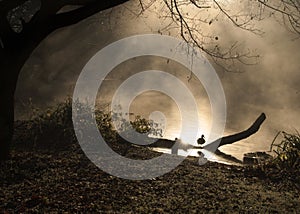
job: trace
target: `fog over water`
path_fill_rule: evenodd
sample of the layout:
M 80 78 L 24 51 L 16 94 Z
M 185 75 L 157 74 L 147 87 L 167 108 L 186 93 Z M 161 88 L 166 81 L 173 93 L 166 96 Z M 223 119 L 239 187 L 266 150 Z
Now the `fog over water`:
M 300 131 L 300 55 L 299 51 L 300 41 L 295 35 L 289 32 L 275 20 L 267 19 L 258 25 L 266 32 L 262 37 L 240 30 L 234 30 L 229 23 L 215 22 L 211 28 L 218 37 L 221 44 L 227 44 L 237 40 L 243 42 L 243 48 L 254 50 L 260 54 L 259 62 L 255 65 L 238 67 L 243 73 L 233 73 L 225 72 L 218 66 L 214 65 L 223 85 L 227 102 L 227 119 L 225 135 L 244 130 L 250 126 L 260 113 L 265 112 L 267 117 L 258 133 L 245 140 L 232 145 L 224 146 L 221 150 L 241 158 L 244 153 L 251 151 L 266 151 L 277 132 L 281 130 L 288 132 Z M 111 11 L 97 14 L 75 25 L 55 31 L 46 39 L 38 47 L 27 62 L 20 75 L 16 94 L 16 119 L 28 118 L 30 111 L 28 107 L 29 97 L 34 105 L 44 109 L 72 95 L 75 83 L 83 67 L 94 54 L 102 48 L 111 43 L 125 37 L 138 34 L 151 33 L 157 33 L 163 24 L 157 17 L 155 13 L 148 12 L 137 18 L 125 7 L 118 7 Z M 199 135 L 203 134 L 207 135 L 211 124 L 211 115 L 210 104 L 206 93 L 199 80 L 193 78 L 189 80 L 190 71 L 176 62 L 157 57 L 138 57 L 120 64 L 108 75 L 99 91 L 99 104 L 107 104 L 121 83 L 130 76 L 141 71 L 154 69 L 168 72 L 174 75 L 184 83 L 195 97 L 199 110 L 198 115 L 200 119 Z M 180 124 L 179 109 L 171 98 L 158 92 L 150 91 L 139 95 L 132 104 L 130 111 L 147 117 L 152 111 L 160 111 L 164 113 L 167 121 L 165 137 L 171 138 L 179 137 Z M 131 3 L 124 4 L 129 9 Z

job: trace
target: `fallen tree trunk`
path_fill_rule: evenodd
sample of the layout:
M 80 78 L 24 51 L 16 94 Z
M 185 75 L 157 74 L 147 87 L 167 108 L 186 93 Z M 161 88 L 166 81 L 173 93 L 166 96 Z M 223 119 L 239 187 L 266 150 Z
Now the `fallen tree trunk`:
M 195 146 L 189 145 L 189 149 L 193 148 L 197 149 L 204 149 L 212 151 L 224 145 L 231 144 L 246 138 L 256 133 L 259 129 L 261 125 L 264 121 L 266 118 L 266 116 L 263 112 L 256 120 L 248 129 L 238 133 L 220 138 L 204 146 Z M 153 147 L 170 148 L 174 145 L 175 141 L 170 140 L 166 139 L 159 139 L 154 143 L 149 145 L 149 147 Z
M 195 148 L 200 148 L 212 151 L 224 145 L 231 144 L 249 137 L 250 136 L 256 133 L 259 129 L 261 125 L 264 121 L 266 118 L 266 116 L 263 112 L 256 120 L 248 129 L 238 133 L 220 138 L 216 140 L 209 144 L 202 147 L 197 147 Z

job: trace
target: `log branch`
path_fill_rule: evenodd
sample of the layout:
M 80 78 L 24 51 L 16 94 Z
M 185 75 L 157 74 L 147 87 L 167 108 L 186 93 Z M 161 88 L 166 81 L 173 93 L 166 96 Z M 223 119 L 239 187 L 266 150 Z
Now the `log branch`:
M 249 137 L 250 136 L 256 133 L 259 129 L 261 125 L 264 121 L 266 118 L 266 116 L 263 112 L 256 120 L 248 129 L 238 133 L 220 138 L 209 144 L 205 146 L 201 147 L 201 148 L 209 150 L 215 150 L 215 149 L 228 144 L 231 144 Z
M 259 129 L 261 125 L 264 121 L 266 118 L 266 116 L 263 112 L 256 120 L 248 129 L 238 133 L 220 138 L 204 146 L 194 146 L 190 145 L 189 149 L 195 148 L 196 149 L 204 149 L 212 151 L 215 150 L 220 147 L 225 145 L 234 143 L 249 137 L 250 136 L 256 133 Z M 175 141 L 164 139 L 159 139 L 158 141 L 148 146 L 153 147 L 170 148 L 174 145 Z

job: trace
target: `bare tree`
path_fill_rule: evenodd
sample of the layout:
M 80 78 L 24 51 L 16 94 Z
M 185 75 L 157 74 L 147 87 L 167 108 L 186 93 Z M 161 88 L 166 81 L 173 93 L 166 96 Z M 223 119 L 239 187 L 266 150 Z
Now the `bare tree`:
M 228 71 L 233 71 L 232 67 L 237 64 L 243 64 L 247 65 L 256 63 L 259 56 L 257 53 L 253 53 L 251 50 L 241 51 L 239 42 L 238 41 L 231 44 L 227 47 L 220 47 L 219 39 L 218 35 L 209 34 L 206 27 L 221 19 L 231 23 L 234 27 L 259 35 L 263 35 L 264 31 L 257 26 L 258 22 L 269 17 L 275 17 L 284 27 L 293 32 L 299 37 L 300 35 L 300 4 L 299 0 L 274 0 L 270 1 L 266 0 L 260 0 L 254 1 L 248 0 L 244 1 L 230 0 L 163 0 L 168 10 L 168 15 L 178 26 L 181 37 L 186 41 L 199 48 L 211 58 L 217 65 L 221 65 L 222 68 Z M 196 12 L 191 13 L 191 9 Z
M 24 64 L 33 51 L 45 37 L 55 30 L 67 26 L 74 24 L 98 12 L 120 5 L 130 0 L 39 0 L 39 5 L 33 13 L 29 12 L 28 17 L 21 16 L 17 16 L 17 11 L 25 7 L 34 0 L 0 0 L 0 65 L 2 76 L 0 83 L 0 98 L 2 102 L 0 106 L 0 159 L 6 159 L 9 154 L 9 146 L 12 139 L 13 132 L 14 110 L 14 95 L 19 74 Z M 166 25 L 162 31 L 166 30 L 170 27 L 176 25 L 182 38 L 191 44 L 199 48 L 218 64 L 225 61 L 229 67 L 224 66 L 224 69 L 230 70 L 230 65 L 236 63 L 249 64 L 253 63 L 258 56 L 249 51 L 241 52 L 237 43 L 233 43 L 228 48 L 223 48 L 218 45 L 218 36 L 208 34 L 202 30 L 202 26 L 210 25 L 221 16 L 228 20 L 236 27 L 257 34 L 262 34 L 262 31 L 256 27 L 255 23 L 260 20 L 268 16 L 281 17 L 282 23 L 286 27 L 300 36 L 300 24 L 299 20 L 300 16 L 300 4 L 298 0 L 277 0 L 271 1 L 265 0 L 249 1 L 239 1 L 243 7 L 240 9 L 233 9 L 227 4 L 227 0 L 152 0 L 144 1 L 138 0 L 139 10 L 136 15 L 141 14 L 155 3 L 159 3 L 166 11 L 163 16 L 170 21 L 170 25 Z M 62 11 L 63 7 L 70 6 L 76 6 L 74 10 Z M 20 26 L 14 29 L 14 19 Z

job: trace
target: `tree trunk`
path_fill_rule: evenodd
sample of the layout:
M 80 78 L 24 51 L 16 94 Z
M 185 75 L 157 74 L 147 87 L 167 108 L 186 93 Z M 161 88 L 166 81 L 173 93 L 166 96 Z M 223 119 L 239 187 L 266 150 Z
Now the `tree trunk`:
M 17 70 L 19 66 L 14 65 L 9 67 L 9 65 L 12 60 L 7 59 L 1 59 L 5 62 L 1 63 L 1 68 L 3 75 L 0 81 L 0 97 L 1 101 L 0 110 L 0 160 L 4 160 L 8 158 L 13 135 L 14 127 L 14 95 L 16 86 L 17 78 L 16 73 L 20 72 Z
M 13 131 L 14 127 L 13 128 L 14 120 L 14 106 L 13 95 L 9 89 L 4 91 L 2 91 L 0 96 L 3 101 L 0 107 L 0 160 L 3 160 L 8 159 L 9 155 L 10 148 L 13 135 Z
M 27 53 L 20 51 L 12 51 L 4 53 L 6 54 L 1 53 L 0 64 L 2 74 L 2 78 L 0 80 L 0 97 L 1 101 L 0 110 L 0 160 L 5 160 L 9 158 L 10 147 L 11 147 L 14 130 L 14 96 L 17 84 L 18 76 L 25 62 L 29 55 Z

